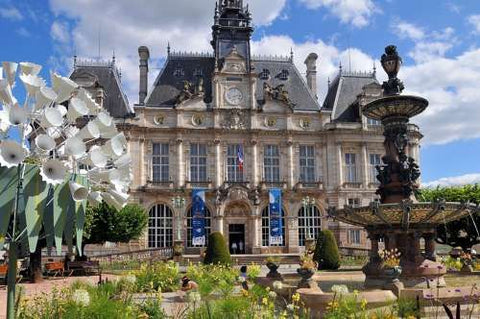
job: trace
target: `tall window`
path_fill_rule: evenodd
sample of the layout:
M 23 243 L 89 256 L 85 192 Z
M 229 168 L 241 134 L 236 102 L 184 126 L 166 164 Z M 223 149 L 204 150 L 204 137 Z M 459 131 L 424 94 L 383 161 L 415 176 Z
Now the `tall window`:
M 153 175 L 152 178 L 154 182 L 167 182 L 169 178 L 168 168 L 169 162 L 168 156 L 169 150 L 169 145 L 165 143 L 153 143 L 152 166 L 152 171 Z
M 158 204 L 151 208 L 149 212 L 148 240 L 148 248 L 152 248 L 173 247 L 173 212 L 167 205 L 163 204 Z
M 190 146 L 190 181 L 195 182 L 202 182 L 207 181 L 207 145 L 203 144 L 192 143 Z
M 318 235 L 321 230 L 321 217 L 320 210 L 315 206 L 310 206 L 307 208 L 303 207 L 299 210 L 298 215 L 298 226 L 299 246 L 305 246 L 305 238 L 309 237 L 317 239 Z
M 315 151 L 314 146 L 310 145 L 300 145 L 300 182 L 315 182 Z
M 347 235 L 347 240 L 349 244 L 360 244 L 361 242 L 361 234 L 359 229 L 349 229 Z
M 279 149 L 277 145 L 266 145 L 264 148 L 264 173 L 265 181 L 270 182 L 280 182 L 280 162 Z
M 199 246 L 193 246 L 192 243 L 192 216 L 193 212 L 192 207 L 188 210 L 187 215 L 187 240 L 186 247 L 201 247 Z M 208 244 L 208 236 L 210 235 L 211 229 L 211 213 L 207 207 L 205 207 L 205 229 L 206 243 L 204 244 Z
M 227 180 L 230 182 L 243 182 L 243 169 L 240 169 L 239 160 L 239 149 L 242 157 L 244 153 L 242 145 L 239 144 L 227 145 Z
M 354 207 L 352 208 L 359 207 L 360 207 L 360 198 L 348 198 L 348 205 Z
M 356 158 L 356 154 L 352 153 L 346 153 L 345 156 L 345 172 L 346 182 L 353 183 L 357 182 L 357 177 Z
M 370 178 L 370 182 L 373 183 L 377 182 L 376 176 L 377 174 L 376 166 L 379 165 L 381 165 L 381 155 L 379 154 L 370 154 L 369 157 Z
M 270 234 L 270 206 L 268 205 L 263 209 L 262 214 L 262 246 L 270 246 L 269 242 Z M 285 213 L 283 209 L 283 207 L 281 212 L 282 218 L 282 232 L 283 236 L 281 245 L 279 244 L 271 245 L 274 246 L 285 246 L 285 239 L 286 235 L 285 228 Z
M 372 119 L 367 117 L 367 124 L 370 125 L 381 125 L 381 122 L 378 120 Z

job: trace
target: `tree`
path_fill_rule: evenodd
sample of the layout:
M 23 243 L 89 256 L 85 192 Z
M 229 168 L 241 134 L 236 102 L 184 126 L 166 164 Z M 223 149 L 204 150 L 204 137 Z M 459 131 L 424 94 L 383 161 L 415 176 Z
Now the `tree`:
M 335 238 L 333 234 L 330 230 L 322 230 L 319 234 L 317 241 L 313 259 L 318 263 L 318 269 L 337 270 L 340 266 L 340 257 L 338 247 Z
M 446 244 L 454 247 L 459 246 L 464 250 L 470 248 L 474 245 L 480 243 L 480 218 L 477 214 L 473 214 L 470 216 L 444 224 L 439 225 L 436 230 L 437 232 L 437 243 Z M 432 201 L 442 199 L 448 202 L 469 202 L 479 204 L 480 202 L 480 186 L 477 184 L 473 185 L 456 186 L 448 187 L 426 188 L 420 190 L 417 198 L 421 201 Z
M 138 239 L 143 233 L 148 222 L 148 216 L 143 208 L 136 204 L 128 204 L 119 211 L 104 202 L 97 207 L 87 207 L 84 235 L 84 244 L 102 244 L 107 241 L 112 242 L 116 242 L 127 243 L 132 240 Z
M 221 264 L 228 265 L 231 263 L 231 259 L 230 255 L 224 236 L 219 232 L 214 232 L 209 235 L 209 239 L 207 247 L 206 254 L 204 260 L 204 264 Z

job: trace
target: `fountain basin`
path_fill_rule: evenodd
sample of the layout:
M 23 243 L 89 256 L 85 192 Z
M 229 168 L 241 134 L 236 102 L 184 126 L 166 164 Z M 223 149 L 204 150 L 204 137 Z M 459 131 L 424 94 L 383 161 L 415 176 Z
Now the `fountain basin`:
M 410 118 L 423 112 L 428 105 L 428 101 L 421 97 L 405 95 L 396 95 L 394 96 L 388 96 L 372 101 L 363 108 L 363 114 L 370 118 L 378 120 L 383 120 L 390 117 Z

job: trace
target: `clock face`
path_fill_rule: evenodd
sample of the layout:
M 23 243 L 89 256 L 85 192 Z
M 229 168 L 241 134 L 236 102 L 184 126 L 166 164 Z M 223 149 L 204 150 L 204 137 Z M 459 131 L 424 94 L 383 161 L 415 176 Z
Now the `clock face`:
M 225 94 L 225 99 L 226 97 L 227 102 L 233 105 L 237 105 L 240 104 L 243 98 L 243 94 L 242 93 L 239 89 L 234 87 L 227 90 Z

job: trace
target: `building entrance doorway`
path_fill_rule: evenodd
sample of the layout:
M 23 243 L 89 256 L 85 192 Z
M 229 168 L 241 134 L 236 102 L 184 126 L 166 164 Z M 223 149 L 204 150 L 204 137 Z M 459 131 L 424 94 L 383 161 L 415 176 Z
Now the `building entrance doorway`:
M 230 224 L 229 227 L 229 249 L 231 254 L 244 254 L 245 252 L 245 224 Z

